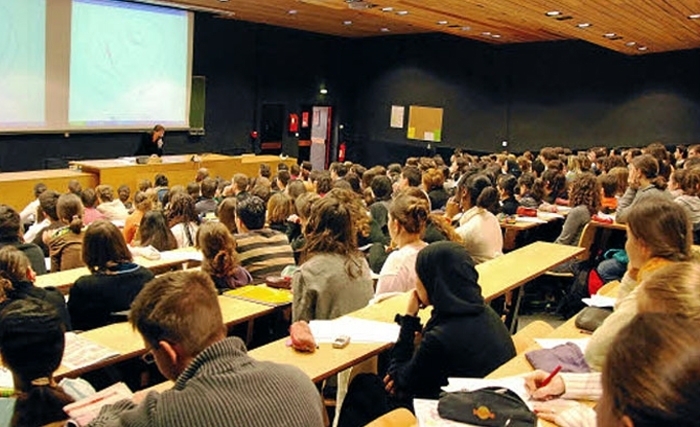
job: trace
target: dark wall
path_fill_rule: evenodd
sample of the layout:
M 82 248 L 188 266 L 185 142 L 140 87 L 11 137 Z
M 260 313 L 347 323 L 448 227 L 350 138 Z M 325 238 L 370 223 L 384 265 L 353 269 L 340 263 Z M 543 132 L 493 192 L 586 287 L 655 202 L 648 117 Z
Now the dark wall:
M 363 40 L 357 44 L 356 57 L 365 58 L 355 89 L 354 130 L 348 137 L 359 158 L 368 159 L 370 163 L 403 160 L 406 156 L 425 153 L 427 143 L 407 140 L 406 129 L 390 129 L 389 122 L 391 104 L 444 107 L 443 142 L 435 145 L 442 147 L 460 147 L 476 151 L 489 152 L 502 150 L 502 141 L 508 141 L 508 149 L 516 152 L 551 145 L 585 148 L 595 146 L 644 145 L 657 140 L 670 144 L 700 142 L 700 50 L 655 54 L 631 57 L 581 42 L 551 42 L 497 47 L 444 35 L 421 35 L 417 36 L 387 37 L 380 40 Z
M 231 20 L 218 19 L 204 14 L 196 14 L 194 40 L 193 75 L 202 75 L 207 77 L 206 97 L 205 136 L 192 138 L 185 132 L 168 132 L 165 139 L 167 154 L 214 152 L 236 154 L 253 151 L 249 132 L 257 128 L 262 104 L 268 102 L 285 104 L 288 111 L 298 111 L 301 104 L 340 104 L 341 90 L 332 91 L 326 96 L 319 95 L 319 84 L 324 83 L 331 88 L 340 86 L 336 82 L 344 73 L 338 69 L 339 61 L 335 60 L 337 48 L 347 42 L 337 38 Z M 94 158 L 110 158 L 133 154 L 138 145 L 140 135 L 133 133 L 72 133 L 67 139 L 62 135 L 42 134 L 0 135 L 0 170 L 7 171 L 42 169 L 49 164 L 57 165 L 66 160 Z M 297 154 L 296 140 L 285 132 L 283 147 L 285 153 L 293 156 Z

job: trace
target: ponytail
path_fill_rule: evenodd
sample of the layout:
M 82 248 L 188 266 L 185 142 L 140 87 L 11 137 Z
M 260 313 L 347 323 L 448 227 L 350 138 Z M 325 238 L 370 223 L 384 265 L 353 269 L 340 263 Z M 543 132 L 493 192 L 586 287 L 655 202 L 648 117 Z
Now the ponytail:
M 236 266 L 233 257 L 226 250 L 222 249 L 213 257 L 210 263 L 211 270 L 211 274 L 218 277 L 229 276 L 233 274 Z
M 12 427 L 27 426 L 40 426 L 69 419 L 68 415 L 64 412 L 63 407 L 75 401 L 59 387 L 47 378 L 32 380 L 29 391 L 18 394 L 14 409 L 14 413 L 10 424 Z
M 82 230 L 83 226 L 83 221 L 80 215 L 73 215 L 73 216 L 70 223 L 69 224 L 69 230 L 75 234 L 80 234 Z
M 651 184 L 656 188 L 659 190 L 663 191 L 667 188 L 667 184 L 666 180 L 663 176 L 659 175 L 654 178 L 650 180 Z

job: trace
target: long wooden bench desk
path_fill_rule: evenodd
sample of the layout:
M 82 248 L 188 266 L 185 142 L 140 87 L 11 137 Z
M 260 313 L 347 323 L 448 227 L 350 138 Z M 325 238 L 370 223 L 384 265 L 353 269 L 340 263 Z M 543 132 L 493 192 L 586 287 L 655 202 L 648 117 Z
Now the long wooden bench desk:
M 479 280 L 485 300 L 489 301 L 521 286 L 533 278 L 544 273 L 553 267 L 574 257 L 582 252 L 583 248 L 541 242 L 537 242 L 493 260 L 480 264 L 476 268 L 479 273 Z M 391 347 L 392 343 L 359 344 L 352 342 L 343 350 L 333 349 L 330 344 L 321 344 L 318 350 L 311 354 L 297 352 L 286 346 L 286 337 L 251 351 L 251 356 L 257 359 L 289 364 L 299 367 L 315 382 L 320 381 L 372 357 Z M 384 322 L 393 322 L 395 315 L 405 313 L 410 293 L 405 293 L 349 314 L 348 316 Z M 430 315 L 430 309 L 420 312 L 421 320 L 426 321 Z
M 201 252 L 194 248 L 183 248 L 170 251 L 161 252 L 161 258 L 157 260 L 150 260 L 139 256 L 134 258 L 134 262 L 147 268 L 157 273 L 163 270 L 174 268 L 179 266 L 185 263 L 192 262 L 196 263 L 201 261 Z M 56 287 L 64 294 L 68 294 L 70 288 L 77 279 L 85 275 L 89 275 L 91 271 L 86 267 L 82 267 L 73 269 L 52 273 L 37 276 L 35 285 L 39 287 Z
M 73 371 L 62 365 L 56 373 L 56 377 L 75 377 L 87 372 L 95 370 L 137 357 L 145 353 L 145 347 L 142 337 L 126 322 L 121 322 L 81 333 L 80 336 L 100 345 L 106 347 L 119 353 L 119 356 L 94 363 L 89 366 Z M 272 313 L 277 308 L 270 306 L 219 295 L 219 300 L 224 322 L 228 327 L 247 322 L 251 322 L 255 319 Z

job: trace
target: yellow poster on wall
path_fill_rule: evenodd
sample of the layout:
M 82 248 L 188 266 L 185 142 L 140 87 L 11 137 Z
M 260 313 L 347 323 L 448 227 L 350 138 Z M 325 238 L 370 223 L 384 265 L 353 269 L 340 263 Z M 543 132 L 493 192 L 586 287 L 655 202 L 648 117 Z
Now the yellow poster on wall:
M 416 106 L 409 106 L 409 122 L 407 136 L 408 139 L 412 139 L 435 142 L 440 142 L 442 133 L 443 109 L 439 108 Z

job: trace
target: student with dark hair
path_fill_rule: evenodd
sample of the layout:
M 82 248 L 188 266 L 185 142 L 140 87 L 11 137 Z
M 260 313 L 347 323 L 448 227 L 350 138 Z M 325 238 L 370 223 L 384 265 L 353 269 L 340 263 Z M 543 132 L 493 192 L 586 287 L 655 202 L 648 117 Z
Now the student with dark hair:
M 376 175 L 371 182 L 371 190 L 374 197 L 374 201 L 369 207 L 370 213 L 377 227 L 381 229 L 383 234 L 388 237 L 389 233 L 387 226 L 388 220 L 388 213 L 392 192 L 392 184 L 390 179 L 384 175 Z
M 192 197 L 195 202 L 195 203 L 199 201 L 200 195 L 200 184 L 196 182 L 191 182 L 187 184 L 186 189 L 186 194 L 187 194 L 191 197 Z
M 247 285 L 253 281 L 252 277 L 248 271 L 239 265 L 236 252 L 236 242 L 233 236 L 223 223 L 210 221 L 205 223 L 199 228 L 197 238 L 198 246 L 203 255 L 202 271 L 210 275 L 217 289 L 222 290 L 231 289 Z
M 518 180 L 519 194 L 520 198 L 518 203 L 523 207 L 535 209 L 539 208 L 543 201 L 544 192 L 541 179 L 537 178 L 535 174 L 531 173 L 523 173 Z
M 646 198 L 655 197 L 659 197 L 671 200 L 671 195 L 666 191 L 666 182 L 664 178 L 659 175 L 659 168 L 658 161 L 652 156 L 648 154 L 644 154 L 633 159 L 629 166 L 628 187 L 623 196 L 619 199 L 617 211 L 615 219 L 618 223 L 626 223 L 629 212 L 635 205 Z
M 674 165 L 675 169 L 679 169 L 682 168 L 684 163 L 688 157 L 688 148 L 684 145 L 677 145 L 675 150 L 673 154 L 673 158 L 675 162 Z
M 292 180 L 286 188 L 285 192 L 293 199 L 291 200 L 296 200 L 299 196 L 307 192 L 306 186 L 304 185 L 303 181 L 297 180 Z
M 315 185 L 317 195 L 318 193 L 322 197 L 333 189 L 333 180 L 331 176 L 327 173 L 323 172 L 317 179 Z
M 134 211 L 127 217 L 122 233 L 127 244 L 131 244 L 137 236 L 138 229 L 145 213 L 151 210 L 153 207 L 152 201 L 145 192 L 139 191 L 134 196 Z
M 430 210 L 443 210 L 449 198 L 448 194 L 444 187 L 445 177 L 441 171 L 435 168 L 430 168 L 423 173 L 422 178 L 422 184 L 430 199 Z
M 10 246 L 0 247 L 0 311 L 8 304 L 13 301 L 28 298 L 33 298 L 45 301 L 53 306 L 59 314 L 67 330 L 72 330 L 71 323 L 64 297 L 56 288 L 52 287 L 41 288 L 34 286 L 36 275 L 26 255 L 14 247 Z
M 19 214 L 21 223 L 23 225 L 31 224 L 37 221 L 37 210 L 39 207 L 39 196 L 48 189 L 44 183 L 39 182 L 34 185 L 33 192 L 34 196 L 34 200 L 29 203 Z
M 75 401 L 53 380 L 53 374 L 60 366 L 65 346 L 65 324 L 56 311 L 50 304 L 35 298 L 29 298 L 13 301 L 0 312 L 0 353 L 3 363 L 12 373 L 16 393 L 10 426 L 38 427 L 66 421 L 69 417 L 63 410 L 64 406 Z
M 270 164 L 262 163 L 259 166 L 259 176 L 262 177 L 269 179 L 271 178 L 271 169 L 269 165 Z
M 155 277 L 151 271 L 134 263 L 132 256 L 119 229 L 108 221 L 100 220 L 90 225 L 85 232 L 82 257 L 91 274 L 78 278 L 70 290 L 68 306 L 74 328 L 81 330 L 95 329 L 113 322 L 112 313 L 128 310 L 131 304 L 146 283 Z
M 51 272 L 56 272 L 79 267 L 84 265 L 81 255 L 83 238 L 84 234 L 83 227 L 83 205 L 79 198 L 71 193 L 60 195 L 56 207 L 57 215 L 64 226 L 50 233 L 45 233 L 46 239 L 46 243 L 49 248 L 51 263 Z
M 238 246 L 239 258 L 242 266 L 247 269 L 255 280 L 263 280 L 268 276 L 278 276 L 286 266 L 295 264 L 292 249 L 285 234 L 265 227 L 266 215 L 266 209 L 265 202 L 257 196 L 248 196 L 237 201 L 235 222 L 238 233 L 234 236 Z
M 217 217 L 220 222 L 225 225 L 228 230 L 234 235 L 237 231 L 235 220 L 235 212 L 237 201 L 235 197 L 227 197 L 222 200 L 219 204 L 217 208 Z
M 568 199 L 566 177 L 561 171 L 554 169 L 548 169 L 543 172 L 541 178 L 544 184 L 544 201 L 552 205 L 556 204 L 558 198 L 564 200 Z
M 169 181 L 167 177 L 163 174 L 157 174 L 154 179 L 155 188 L 159 202 L 163 203 L 163 198 L 168 194 L 169 188 Z
M 420 187 L 422 179 L 422 175 L 420 169 L 416 166 L 412 166 L 408 165 L 410 166 L 405 166 L 402 170 L 400 179 L 398 182 L 398 190 L 402 190 L 408 187 Z
M 609 172 L 608 173 L 602 174 L 597 177 L 598 182 L 601 187 L 601 211 L 606 214 L 610 214 L 616 211 L 618 201 L 616 195 L 618 191 L 618 180 L 616 176 Z
M 457 234 L 461 237 L 468 252 L 475 261 L 479 263 L 502 255 L 503 239 L 499 222 L 492 212 L 498 204 L 498 193 L 488 178 L 480 173 L 472 175 L 463 175 L 458 182 L 455 197 L 447 204 L 446 213 L 448 218 L 453 219 L 457 213 L 463 212 L 458 221 L 459 225 L 456 229 Z
M 151 246 L 159 251 L 166 251 L 176 249 L 178 244 L 176 239 L 167 223 L 167 220 L 162 212 L 157 210 L 152 210 L 145 213 L 139 225 L 139 233 L 140 237 L 138 245 L 142 247 Z
M 200 187 L 201 189 L 201 198 L 195 205 L 196 214 L 200 216 L 210 213 L 216 212 L 217 204 L 216 200 L 214 198 L 217 188 L 217 184 L 216 180 L 207 177 L 201 181 Z
M 21 222 L 20 217 L 14 209 L 7 205 L 0 205 L 0 248 L 7 247 L 13 247 L 23 252 L 31 264 L 33 271 L 37 274 L 44 274 L 47 272 L 42 250 L 36 245 L 32 243 L 24 243 L 21 233 Z
M 170 209 L 168 213 L 168 224 L 177 242 L 178 248 L 190 247 L 195 246 L 196 240 L 195 238 L 200 221 L 195 210 L 195 203 L 192 197 L 183 193 L 178 193 L 173 196 L 170 202 Z
M 44 241 L 44 233 L 51 232 L 63 226 L 62 222 L 59 220 L 56 209 L 57 203 L 60 196 L 58 192 L 51 190 L 45 190 L 39 197 L 39 204 L 38 215 L 42 216 L 41 220 L 34 224 L 25 234 L 25 241 L 34 243 L 42 249 L 45 258 L 49 256 L 49 251 L 48 247 Z
M 330 165 L 329 169 L 331 180 L 334 181 L 341 179 L 349 172 L 345 164 L 338 162 L 334 162 Z
M 498 188 L 500 199 L 499 203 L 501 212 L 506 215 L 515 215 L 520 204 L 517 200 L 515 196 L 517 190 L 518 180 L 514 175 L 509 174 L 498 177 Z
M 277 186 L 278 190 L 284 192 L 291 179 L 291 176 L 288 170 L 284 169 L 285 170 L 279 170 L 277 174 L 276 181 Z

